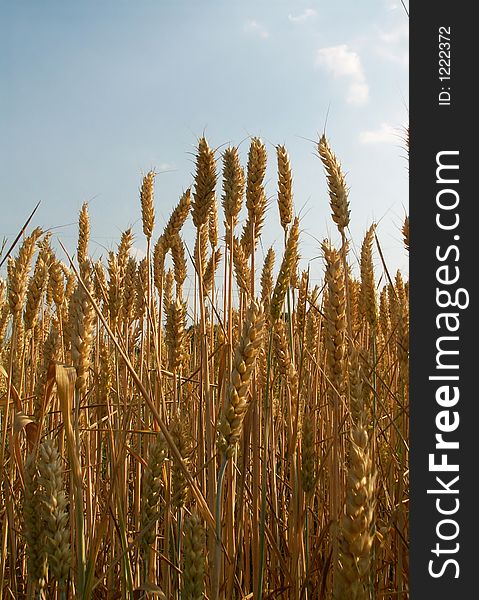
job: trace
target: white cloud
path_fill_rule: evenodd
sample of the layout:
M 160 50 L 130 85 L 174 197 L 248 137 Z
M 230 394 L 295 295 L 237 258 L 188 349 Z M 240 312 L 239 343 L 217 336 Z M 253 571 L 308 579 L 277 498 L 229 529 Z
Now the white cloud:
M 255 20 L 250 20 L 245 23 L 244 28 L 244 32 L 251 34 L 256 35 L 262 39 L 269 39 L 270 35 L 267 29 L 261 24 Z
M 343 44 L 338 46 L 323 48 L 317 51 L 317 64 L 324 67 L 337 77 L 347 76 L 359 80 L 364 79 L 361 63 L 358 54 L 348 49 L 347 45 Z
M 300 24 L 317 15 L 317 11 L 315 9 L 311 8 L 307 8 L 297 15 L 295 15 L 289 14 L 288 17 L 289 21 Z
M 397 142 L 398 138 L 398 131 L 389 124 L 387 123 L 381 123 L 378 129 L 372 130 L 364 131 L 360 133 L 359 137 L 361 144 L 377 144 L 390 143 Z
M 348 92 L 347 101 L 352 104 L 362 105 L 368 102 L 369 96 L 369 85 L 365 82 L 354 82 L 349 85 Z
M 323 68 L 337 78 L 343 78 L 349 80 L 347 99 L 349 103 L 360 105 L 366 103 L 369 97 L 369 87 L 366 80 L 359 55 L 350 49 L 345 43 L 341 45 L 318 49 L 316 57 L 316 66 Z

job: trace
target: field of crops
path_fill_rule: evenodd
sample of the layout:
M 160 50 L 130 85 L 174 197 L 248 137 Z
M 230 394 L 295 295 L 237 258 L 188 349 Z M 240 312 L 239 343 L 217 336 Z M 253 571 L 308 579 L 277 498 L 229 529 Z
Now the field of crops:
M 0 280 L 0 592 L 5 599 L 128 598 L 205 599 L 404 600 L 408 595 L 408 283 L 384 263 L 374 223 L 358 242 L 359 258 L 350 253 L 348 187 L 340 164 L 324 135 L 317 143 L 318 169 L 324 170 L 330 197 L 330 210 L 339 245 L 325 239 L 320 248 L 324 267 L 321 285 L 312 286 L 309 271 L 300 271 L 301 223 L 295 215 L 292 174 L 287 149 L 276 146 L 277 193 L 273 203 L 265 195 L 266 147 L 259 138 L 251 138 L 246 165 L 242 166 L 237 147 L 214 152 L 203 137 L 198 141 L 193 185 L 182 194 L 165 226 L 155 220 L 155 172 L 147 172 L 141 184 L 140 207 L 147 248 L 145 259 L 132 257 L 133 233 L 126 229 L 113 252 L 95 262 L 90 258 L 88 205 L 80 210 L 77 252 L 71 260 L 49 233 L 28 226 L 7 260 L 6 281 Z M 284 243 L 260 252 L 266 209 L 276 214 L 284 231 Z M 182 233 L 187 218 L 192 220 L 197 237 L 189 241 Z M 406 253 L 409 247 L 409 223 L 406 217 L 402 231 Z

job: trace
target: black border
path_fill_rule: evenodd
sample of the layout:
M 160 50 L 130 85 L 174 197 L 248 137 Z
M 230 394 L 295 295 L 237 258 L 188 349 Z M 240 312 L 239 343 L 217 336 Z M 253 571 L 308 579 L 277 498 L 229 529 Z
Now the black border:
M 477 77 L 477 26 L 472 16 L 472 4 L 439 0 L 434 2 L 417 2 L 411 6 L 410 19 L 410 217 L 411 239 L 410 264 L 410 442 L 411 448 L 410 555 L 411 599 L 418 600 L 426 598 L 456 600 L 479 598 L 476 574 L 479 570 L 477 544 L 479 495 L 475 488 L 479 473 L 476 461 L 479 438 L 478 397 L 479 381 L 475 374 L 479 374 L 477 313 L 473 285 L 478 253 L 479 231 L 475 208 L 479 201 L 474 185 L 477 171 L 475 141 L 479 106 L 474 97 L 473 86 Z M 436 245 L 446 246 L 451 243 L 451 232 L 441 232 L 436 225 L 436 154 L 443 150 L 459 150 L 460 182 L 456 189 L 460 192 L 458 240 L 460 259 L 456 264 L 460 267 L 460 285 L 470 292 L 470 303 L 468 309 L 460 310 L 459 353 L 460 399 L 456 408 L 460 417 L 459 429 L 449 436 L 460 441 L 460 449 L 450 452 L 450 462 L 459 461 L 459 510 L 454 516 L 460 528 L 458 537 L 459 551 L 448 556 L 457 560 L 460 568 L 459 577 L 455 579 L 456 569 L 449 566 L 442 577 L 434 578 L 428 573 L 429 560 L 436 557 L 431 552 L 437 541 L 435 528 L 441 517 L 436 511 L 435 496 L 427 494 L 427 490 L 437 488 L 434 477 L 442 474 L 428 472 L 428 454 L 435 451 L 436 415 L 439 409 L 435 399 L 437 383 L 427 379 L 435 373 L 437 328 L 435 320 L 438 310 L 436 306 Z M 438 28 L 442 26 L 451 27 L 451 82 L 439 82 Z M 442 86 L 451 87 L 451 106 L 438 106 L 438 96 Z

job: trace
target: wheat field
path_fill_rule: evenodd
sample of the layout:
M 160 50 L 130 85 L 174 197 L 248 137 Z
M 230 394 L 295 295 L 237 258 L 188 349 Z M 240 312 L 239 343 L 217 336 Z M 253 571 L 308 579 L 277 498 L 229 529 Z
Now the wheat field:
M 277 194 L 273 204 L 264 192 L 268 150 L 260 138 L 252 138 L 244 168 L 237 147 L 214 152 L 203 137 L 197 143 L 193 185 L 183 193 L 163 228 L 155 220 L 155 172 L 143 176 L 139 196 L 147 256 L 140 260 L 132 256 L 133 233 L 129 228 L 104 260 L 92 261 L 89 248 L 90 224 L 87 203 L 81 209 L 76 257 L 57 249 L 49 232 L 27 228 L 7 260 L 6 281 L 0 280 L 0 595 L 6 599 L 87 599 L 160 598 L 184 600 L 265 599 L 403 600 L 408 598 L 408 287 L 400 272 L 389 274 L 374 224 L 365 232 L 358 258 L 350 252 L 348 187 L 341 165 L 324 134 L 317 143 L 318 169 L 324 170 L 330 197 L 329 209 L 340 244 L 325 239 L 320 248 L 324 267 L 321 284 L 312 286 L 309 270 L 300 270 L 301 225 L 293 203 L 293 177 L 286 148 L 276 146 Z M 285 242 L 260 253 L 266 209 L 279 218 Z M 190 218 L 197 236 L 190 244 L 181 233 Z M 406 253 L 409 248 L 409 223 L 406 217 L 402 231 Z

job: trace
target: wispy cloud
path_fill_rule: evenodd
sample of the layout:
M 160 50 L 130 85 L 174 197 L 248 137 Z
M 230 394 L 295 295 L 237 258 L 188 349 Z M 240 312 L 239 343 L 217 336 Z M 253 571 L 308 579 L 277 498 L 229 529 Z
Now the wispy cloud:
M 296 15 L 290 14 L 288 16 L 289 21 L 294 23 L 301 24 L 314 17 L 317 15 L 317 11 L 312 8 L 307 8 L 300 13 Z
M 270 36 L 269 32 L 266 27 L 261 24 L 255 20 L 250 20 L 245 23 L 244 28 L 245 32 L 259 37 L 264 40 L 268 39 Z
M 178 168 L 172 163 L 164 162 L 162 163 L 160 163 L 157 168 L 158 170 L 158 172 L 165 172 L 174 171 Z
M 393 28 L 379 33 L 379 38 L 376 49 L 378 54 L 385 60 L 395 63 L 407 68 L 409 64 L 409 28 L 408 23 L 402 23 Z
M 364 131 L 359 134 L 359 139 L 362 144 L 380 144 L 398 142 L 398 131 L 394 127 L 387 123 L 383 122 L 377 129 Z
M 391 44 L 401 43 L 407 41 L 409 37 L 409 30 L 408 23 L 401 23 L 401 24 L 387 31 L 381 32 L 380 37 L 381 40 L 386 43 Z
M 322 48 L 317 51 L 316 60 L 316 66 L 324 69 L 337 78 L 342 78 L 348 81 L 348 86 L 347 101 L 352 104 L 363 105 L 369 100 L 369 87 L 366 80 L 359 55 L 350 49 L 346 44 L 335 46 Z

